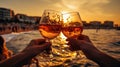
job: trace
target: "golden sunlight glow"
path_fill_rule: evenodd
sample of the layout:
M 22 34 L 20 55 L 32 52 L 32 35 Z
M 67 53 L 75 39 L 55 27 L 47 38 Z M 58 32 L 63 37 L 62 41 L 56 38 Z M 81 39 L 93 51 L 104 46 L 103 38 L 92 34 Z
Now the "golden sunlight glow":
M 66 40 L 68 38 L 64 36 L 62 32 L 61 31 L 60 36 L 63 40 Z
M 62 12 L 63 16 L 63 22 L 66 23 L 69 21 L 70 21 L 69 17 L 70 19 L 70 14 L 67 13 L 67 11 L 64 11 Z
M 67 23 L 70 16 L 69 14 L 65 14 L 64 13 L 63 18 L 64 23 Z
M 68 43 L 68 41 L 66 41 L 67 37 L 66 38 L 62 32 L 60 34 L 61 40 L 64 44 L 63 47 L 69 47 L 69 46 L 65 44 Z M 62 51 L 64 51 L 63 49 Z

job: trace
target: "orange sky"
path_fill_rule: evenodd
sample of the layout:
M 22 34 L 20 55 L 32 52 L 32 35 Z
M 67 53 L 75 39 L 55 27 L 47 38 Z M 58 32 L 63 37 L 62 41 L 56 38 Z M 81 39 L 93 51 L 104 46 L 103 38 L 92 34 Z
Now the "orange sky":
M 114 21 L 116 25 L 117 24 L 120 24 L 120 8 L 119 6 L 120 0 L 1 0 L 0 3 L 0 7 L 9 8 L 13 10 L 14 10 L 15 13 L 19 13 L 26 14 L 32 16 L 41 16 L 43 11 L 46 9 L 64 10 L 78 11 L 80 13 L 82 20 L 86 20 L 87 22 L 96 20 L 100 21 L 104 22 L 103 21 L 107 20 Z

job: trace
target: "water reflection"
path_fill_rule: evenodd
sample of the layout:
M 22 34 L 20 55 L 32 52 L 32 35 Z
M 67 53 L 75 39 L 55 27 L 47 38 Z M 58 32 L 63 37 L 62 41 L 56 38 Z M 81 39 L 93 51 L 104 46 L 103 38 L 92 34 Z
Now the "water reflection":
M 43 61 L 39 61 L 41 62 L 39 63 L 44 62 L 44 66 L 47 66 L 45 65 L 50 66 L 63 65 L 67 64 L 65 65 L 69 64 L 66 62 L 72 62 L 72 60 L 77 58 L 77 61 L 79 59 L 83 59 L 81 58 L 85 57 L 83 53 L 80 51 L 78 55 L 78 53 L 74 51 L 70 51 L 68 47 L 69 46 L 65 44 L 67 44 L 66 39 L 66 38 L 62 33 L 56 38 L 51 40 L 52 44 L 52 50 L 53 54 L 52 52 L 53 57 L 52 58 L 39 56 L 39 60 L 41 60 Z M 52 60 L 48 62 L 44 61 L 44 59 L 45 59 Z M 43 55 L 42 53 L 41 55 Z
M 85 58 L 84 54 L 80 51 L 78 52 L 80 52 L 78 56 L 78 53 L 74 52 L 71 52 L 68 48 L 68 46 L 66 46 L 66 42 L 64 40 L 65 38 L 62 39 L 59 35 L 57 38 L 51 41 L 52 42 L 53 42 L 52 48 L 54 52 L 53 55 L 55 56 L 50 60 L 49 60 L 50 58 L 46 56 L 47 57 L 37 56 L 37 57 L 39 60 L 40 66 L 43 67 L 70 67 L 74 66 L 83 67 L 100 67 L 97 64 L 91 61 L 86 58 Z M 92 29 L 85 29 L 83 32 L 83 34 L 88 35 L 92 41 L 95 46 L 100 50 L 119 60 L 120 60 L 120 44 L 116 42 L 120 41 L 120 31 L 114 30 L 108 30 L 100 29 L 96 34 L 96 30 Z M 17 53 L 18 52 L 22 51 L 29 43 L 31 39 L 36 39 L 42 37 L 39 32 L 40 31 L 31 31 L 33 32 L 22 33 L 18 35 L 20 36 L 15 37 L 7 43 L 7 47 Z M 47 62 L 45 61 L 46 59 L 51 62 Z M 35 66 L 30 66 L 33 67 Z

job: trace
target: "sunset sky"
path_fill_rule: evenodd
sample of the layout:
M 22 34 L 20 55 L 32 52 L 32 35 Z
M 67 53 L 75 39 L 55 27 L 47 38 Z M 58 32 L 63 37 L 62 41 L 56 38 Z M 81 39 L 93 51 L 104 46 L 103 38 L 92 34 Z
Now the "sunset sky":
M 63 10 L 79 11 L 80 14 L 82 19 L 83 20 L 87 21 L 87 22 L 96 20 L 101 21 L 110 20 L 115 22 L 115 24 L 120 24 L 120 0 L 0 0 L 0 7 L 8 8 L 14 10 L 15 14 L 19 13 L 26 14 L 30 16 L 41 16 L 43 11 L 46 9 L 51 9 L 64 11 Z

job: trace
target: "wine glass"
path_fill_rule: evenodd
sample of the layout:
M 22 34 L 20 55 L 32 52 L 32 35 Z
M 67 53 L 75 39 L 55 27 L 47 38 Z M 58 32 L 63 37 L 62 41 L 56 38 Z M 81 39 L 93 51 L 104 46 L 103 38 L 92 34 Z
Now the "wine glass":
M 68 38 L 72 37 L 73 38 L 77 39 L 77 38 L 81 33 L 82 35 L 83 27 L 82 21 L 80 17 L 79 12 L 67 12 L 69 13 L 64 13 L 62 14 L 63 18 L 64 25 L 63 23 L 62 28 L 62 33 Z M 77 54 L 78 57 L 80 54 L 79 52 L 81 51 L 78 51 Z
M 52 10 L 45 10 L 41 18 L 39 25 L 39 31 L 41 34 L 46 40 L 47 41 L 48 41 L 49 43 L 50 39 L 52 39 L 59 35 L 61 31 L 62 25 L 61 27 L 62 21 L 62 17 L 60 12 Z
M 51 10 L 45 10 L 43 13 L 43 14 L 39 23 L 39 31 L 41 34 L 46 40 L 46 42 L 50 42 L 50 40 L 55 38 L 60 34 L 62 27 L 62 16 L 60 12 L 59 11 Z M 52 52 L 53 51 L 49 52 L 50 54 L 49 53 L 49 58 L 54 58 L 53 57 Z M 44 51 L 42 54 L 43 55 L 45 55 L 45 53 Z M 47 49 L 46 51 L 47 52 L 48 54 Z M 48 56 L 48 55 L 47 53 L 46 55 Z M 52 59 L 50 59 L 48 59 L 50 60 Z M 44 57 L 45 57 L 46 56 L 44 56 Z M 46 59 L 47 59 L 47 58 L 46 57 Z
M 83 30 L 83 26 L 82 21 L 78 12 L 70 12 L 62 14 L 63 16 L 63 20 L 64 24 L 62 26 L 62 32 L 65 36 L 69 38 L 69 37 L 73 37 L 77 38 L 82 32 Z

